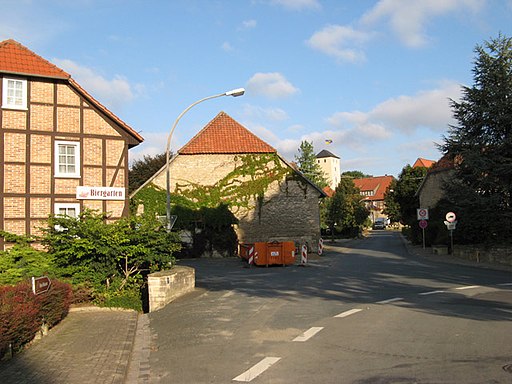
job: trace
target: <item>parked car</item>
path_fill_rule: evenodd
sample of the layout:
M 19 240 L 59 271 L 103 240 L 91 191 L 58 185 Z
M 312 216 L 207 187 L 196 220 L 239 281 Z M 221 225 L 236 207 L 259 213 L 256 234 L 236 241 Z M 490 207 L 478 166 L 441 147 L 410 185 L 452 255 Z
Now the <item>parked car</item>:
M 386 219 L 382 218 L 376 218 L 374 222 L 372 227 L 374 230 L 377 229 L 385 229 L 386 227 Z

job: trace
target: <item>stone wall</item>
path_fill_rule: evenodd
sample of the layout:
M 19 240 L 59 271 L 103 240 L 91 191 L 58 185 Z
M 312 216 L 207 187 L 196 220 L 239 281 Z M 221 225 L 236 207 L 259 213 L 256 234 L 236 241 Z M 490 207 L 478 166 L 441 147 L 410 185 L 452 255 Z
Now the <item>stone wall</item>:
M 424 208 L 430 209 L 435 207 L 439 201 L 444 195 L 443 186 L 445 182 L 448 182 L 454 178 L 455 171 L 450 169 L 451 170 L 442 170 L 434 172 L 428 173 L 424 181 L 419 194 L 419 202 L 421 207 Z
M 505 247 L 495 247 L 487 248 L 469 245 L 455 245 L 454 248 L 453 256 L 463 259 L 473 261 L 480 263 L 486 263 L 507 266 L 512 266 L 512 249 Z
M 288 175 L 281 180 L 273 182 L 264 193 L 263 201 L 251 200 L 248 208 L 242 208 L 232 211 L 240 222 L 235 228 L 240 243 L 246 243 L 276 241 L 294 241 L 301 244 L 307 242 L 311 250 L 316 252 L 320 233 L 319 191 L 292 171 L 292 176 Z M 204 186 L 214 185 L 240 165 L 240 156 L 229 154 L 206 154 L 202 155 L 177 155 L 170 164 L 171 191 L 175 189 L 177 184 L 196 184 Z M 164 168 L 151 182 L 164 189 L 166 188 L 166 172 Z M 288 167 L 283 161 L 282 166 Z
M 152 312 L 162 308 L 169 303 L 181 296 L 194 290 L 195 286 L 195 270 L 192 268 L 184 266 L 175 266 L 170 270 L 153 273 L 148 275 L 149 308 L 149 312 Z

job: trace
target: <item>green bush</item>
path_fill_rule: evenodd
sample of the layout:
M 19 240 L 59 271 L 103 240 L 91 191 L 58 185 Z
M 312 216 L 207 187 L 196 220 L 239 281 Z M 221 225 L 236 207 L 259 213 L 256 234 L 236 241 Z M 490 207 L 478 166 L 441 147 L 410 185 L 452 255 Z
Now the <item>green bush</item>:
M 19 282 L 27 279 L 33 276 L 40 276 L 49 274 L 53 276 L 53 262 L 51 257 L 45 252 L 37 250 L 31 247 L 29 238 L 10 234 L 5 232 L 0 232 L 0 236 L 5 238 L 5 240 L 14 243 L 13 247 L 5 251 L 0 251 L 0 285 L 13 285 Z
M 74 285 L 82 287 L 83 294 L 90 288 L 94 301 L 100 305 L 119 304 L 133 308 L 136 297 L 139 303 L 137 308 L 141 307 L 141 291 L 144 286 L 144 276 L 149 273 L 172 267 L 174 255 L 181 247 L 177 234 L 166 230 L 154 215 L 133 216 L 108 223 L 108 215 L 85 209 L 78 218 L 54 216 L 50 217 L 48 227 L 43 229 L 42 243 L 46 246 L 55 266 L 55 273 L 71 280 Z

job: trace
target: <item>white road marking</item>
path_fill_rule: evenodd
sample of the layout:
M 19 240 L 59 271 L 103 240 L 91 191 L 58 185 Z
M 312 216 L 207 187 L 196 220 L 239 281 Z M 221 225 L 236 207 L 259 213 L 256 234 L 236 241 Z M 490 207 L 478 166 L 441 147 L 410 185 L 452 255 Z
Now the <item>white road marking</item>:
M 343 318 L 359 312 L 363 310 L 361 309 L 352 309 L 347 311 L 346 311 L 335 316 L 333 317 L 338 318 Z
M 433 291 L 420 293 L 418 294 L 424 296 L 435 294 L 442 293 L 446 292 L 442 290 L 437 290 Z
M 282 358 L 279 357 L 266 357 L 251 368 L 240 375 L 234 378 L 233 381 L 245 382 L 249 382 L 261 374 Z
M 393 298 L 377 302 L 377 304 L 385 304 L 394 302 L 399 301 L 404 299 L 400 297 L 395 297 L 397 298 Z
M 471 286 L 466 286 L 454 288 L 457 290 L 462 290 L 471 289 L 478 288 L 481 286 L 475 285 Z
M 512 283 L 501 283 L 503 284 L 498 284 L 498 286 L 512 286 Z
M 226 298 L 230 297 L 234 295 L 234 292 L 232 291 L 230 291 L 221 296 L 221 298 Z
M 308 340 L 323 329 L 325 327 L 312 327 L 301 335 L 296 337 L 293 341 L 300 342 L 304 342 Z

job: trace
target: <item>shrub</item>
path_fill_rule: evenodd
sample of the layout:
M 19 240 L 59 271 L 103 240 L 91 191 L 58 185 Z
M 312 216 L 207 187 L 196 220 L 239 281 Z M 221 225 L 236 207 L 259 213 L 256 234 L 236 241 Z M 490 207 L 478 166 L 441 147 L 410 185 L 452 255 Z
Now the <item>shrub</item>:
M 0 285 L 14 285 L 33 276 L 37 276 L 46 275 L 54 269 L 51 257 L 45 252 L 37 250 L 31 247 L 30 242 L 31 240 L 25 237 L 15 235 L 0 231 L 0 236 L 9 242 L 14 242 L 14 246 L 6 251 L 0 251 Z
M 0 356 L 4 355 L 11 345 L 13 351 L 17 352 L 27 343 L 32 340 L 41 326 L 40 317 L 40 305 L 36 302 L 30 283 L 22 283 L 15 286 L 6 286 L 0 287 Z
M 35 296 L 32 291 L 32 287 L 30 283 L 25 281 L 14 286 L 4 286 L 0 287 L 0 359 L 9 349 L 10 344 L 13 351 L 17 352 L 27 343 L 31 341 L 44 323 L 51 327 L 58 323 L 65 317 L 68 312 L 71 299 L 71 285 L 54 280 L 51 285 L 48 292 Z
M 54 261 L 57 275 L 70 279 L 74 285 L 82 287 L 81 292 L 87 296 L 88 287 L 94 300 L 99 305 L 126 303 L 130 309 L 134 307 L 133 301 L 138 297 L 138 307 L 141 308 L 141 290 L 144 284 L 144 276 L 148 273 L 171 267 L 174 260 L 173 253 L 181 249 L 177 233 L 168 232 L 154 215 L 133 216 L 108 223 L 108 215 L 85 209 L 78 218 L 54 216 L 50 217 L 48 228 L 42 228 L 43 234 L 42 241 Z M 127 300 L 118 298 L 130 298 Z

